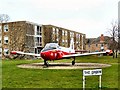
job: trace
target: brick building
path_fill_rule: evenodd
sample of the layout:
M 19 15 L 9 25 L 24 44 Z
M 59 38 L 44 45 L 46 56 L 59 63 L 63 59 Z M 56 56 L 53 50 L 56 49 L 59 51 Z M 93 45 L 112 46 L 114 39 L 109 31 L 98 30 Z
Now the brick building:
M 33 53 L 39 53 L 42 48 L 47 44 L 45 43 L 55 42 L 62 46 L 67 47 L 71 46 L 70 45 L 70 41 L 72 37 L 74 39 L 74 43 L 75 49 L 80 50 L 84 50 L 86 49 L 85 44 L 85 38 L 86 38 L 85 34 L 84 34 L 70 30 L 63 28 L 51 25 L 43 25 L 30 22 L 26 21 L 14 21 L 16 22 L 12 22 L 2 23 L 2 25 L 0 25 L 0 57 L 4 58 L 5 57 L 10 55 L 10 51 L 16 50 L 17 51 L 21 51 Z
M 90 52 L 100 51 L 109 49 L 110 46 L 109 46 L 111 38 L 107 36 L 103 36 L 103 34 L 101 34 L 101 36 L 97 38 L 87 38 L 86 41 L 86 50 Z

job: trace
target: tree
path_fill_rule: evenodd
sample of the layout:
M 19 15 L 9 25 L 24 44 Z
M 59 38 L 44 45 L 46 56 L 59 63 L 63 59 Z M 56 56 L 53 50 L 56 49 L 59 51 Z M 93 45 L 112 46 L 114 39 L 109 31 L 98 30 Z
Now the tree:
M 112 25 L 111 29 L 109 29 L 110 36 L 112 37 L 110 44 L 109 42 L 109 47 L 113 52 L 113 58 L 116 56 L 117 59 L 117 53 L 119 49 L 118 46 L 118 23 L 116 22 L 114 23 L 112 23 Z
M 1 23 L 6 22 L 11 18 L 6 14 L 0 14 L 0 21 Z
M 120 52 L 120 23 L 119 21 L 118 28 L 118 49 Z

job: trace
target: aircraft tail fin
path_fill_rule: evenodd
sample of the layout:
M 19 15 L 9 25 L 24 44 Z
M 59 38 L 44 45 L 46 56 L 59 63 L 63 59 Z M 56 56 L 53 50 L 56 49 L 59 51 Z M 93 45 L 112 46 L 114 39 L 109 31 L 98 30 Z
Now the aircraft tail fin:
M 70 48 L 74 50 L 74 39 L 72 37 L 70 43 Z

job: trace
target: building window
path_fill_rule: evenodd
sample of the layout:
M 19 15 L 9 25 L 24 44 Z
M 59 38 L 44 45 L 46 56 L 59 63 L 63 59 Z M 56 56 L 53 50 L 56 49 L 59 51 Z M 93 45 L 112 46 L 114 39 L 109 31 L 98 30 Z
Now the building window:
M 90 44 L 88 46 L 90 49 Z
M 64 43 L 64 40 L 62 40 L 62 43 Z
M 59 29 L 57 27 L 56 29 L 56 34 L 58 34 L 59 33 Z
M 4 55 L 9 55 L 9 50 L 10 49 L 6 48 L 4 50 Z
M 2 44 L 2 38 L 0 36 L 0 44 Z
M 37 26 L 37 30 L 39 31 L 39 26 Z
M 96 44 L 96 47 L 98 47 L 98 44 Z
M 57 37 L 56 41 L 58 42 L 59 40 Z
M 36 36 L 37 35 L 42 35 L 42 33 L 41 26 L 37 26 L 37 24 L 34 29 L 36 29 L 34 31 Z
M 105 46 L 103 45 L 105 44 L 101 44 L 101 47 Z
M 6 35 L 4 38 L 4 44 L 8 44 L 8 37 Z
M 40 35 L 40 28 L 41 27 L 37 26 L 37 30 L 36 34 L 39 35 Z
M 65 36 L 67 36 L 67 31 L 65 31 Z
M 79 41 L 80 37 L 80 34 L 76 34 L 76 37 Z
M 67 43 L 67 40 L 64 41 Z
M 73 38 L 74 36 L 74 32 L 70 32 L 70 38 Z
M 40 35 L 42 35 L 42 30 L 40 26 Z
M 37 30 L 36 35 L 40 35 L 39 26 L 37 26 Z
M 40 36 L 40 42 L 42 42 L 42 38 Z
M 36 47 L 41 46 L 42 46 L 42 38 L 40 37 L 36 37 L 34 38 L 35 46 L 38 46 Z
M 53 26 L 53 34 L 55 34 L 55 28 Z
M 0 48 L 0 57 L 2 53 L 2 48 Z
M 4 25 L 4 32 L 8 32 L 8 25 Z
M 0 24 L 0 34 L 2 31 L 2 26 Z
M 63 29 L 62 34 L 64 37 L 64 31 Z

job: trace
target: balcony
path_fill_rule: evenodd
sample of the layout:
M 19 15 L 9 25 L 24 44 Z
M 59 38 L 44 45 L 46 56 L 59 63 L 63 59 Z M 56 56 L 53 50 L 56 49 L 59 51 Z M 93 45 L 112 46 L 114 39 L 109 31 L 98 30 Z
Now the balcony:
M 42 45 L 42 43 L 40 42 L 35 42 L 35 47 L 41 47 Z
M 42 33 L 40 32 L 36 32 L 36 35 L 42 35 Z

